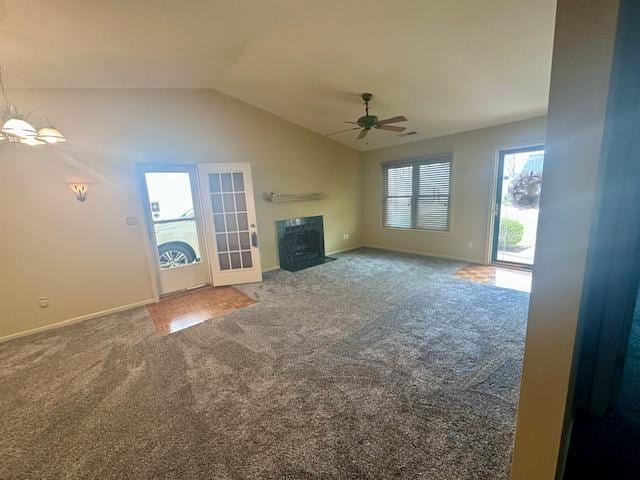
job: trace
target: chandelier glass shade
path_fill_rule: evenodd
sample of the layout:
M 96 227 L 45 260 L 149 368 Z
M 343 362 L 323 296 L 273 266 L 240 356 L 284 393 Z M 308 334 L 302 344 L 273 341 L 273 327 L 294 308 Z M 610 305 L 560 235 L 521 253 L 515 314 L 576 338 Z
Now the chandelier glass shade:
M 43 145 L 47 142 L 45 142 L 41 140 L 37 137 L 26 137 L 28 138 L 23 138 L 19 139 L 18 143 L 32 146 Z
M 37 139 L 41 140 L 46 143 L 51 144 L 67 142 L 65 138 L 58 130 L 54 128 L 49 126 L 50 127 L 43 127 L 38 130 Z
M 14 115 L 4 122 L 1 130 L 4 135 L 18 137 L 19 139 L 32 138 L 37 136 L 37 132 L 32 125 L 18 115 Z
M 47 117 L 43 114 L 39 112 L 31 112 L 24 116 L 18 114 L 18 111 L 14 104 L 8 101 L 0 70 L 0 88 L 4 102 L 4 111 L 2 114 L 0 133 L 0 142 L 7 139 L 11 142 L 32 146 L 61 143 L 67 141 L 62 133 L 51 125 Z M 29 121 L 32 116 L 38 116 L 44 126 L 38 129 Z

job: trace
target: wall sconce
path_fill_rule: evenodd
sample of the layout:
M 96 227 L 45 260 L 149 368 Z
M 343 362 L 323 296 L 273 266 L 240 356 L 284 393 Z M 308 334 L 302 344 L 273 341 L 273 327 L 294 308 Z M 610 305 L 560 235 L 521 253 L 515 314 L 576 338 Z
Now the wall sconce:
M 68 183 L 69 187 L 75 194 L 78 201 L 83 202 L 86 200 L 86 194 L 91 184 L 89 183 Z

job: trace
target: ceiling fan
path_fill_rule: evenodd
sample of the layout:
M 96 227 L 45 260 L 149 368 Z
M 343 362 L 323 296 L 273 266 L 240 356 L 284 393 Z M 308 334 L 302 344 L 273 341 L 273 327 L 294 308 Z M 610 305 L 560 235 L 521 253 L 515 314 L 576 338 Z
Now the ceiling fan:
M 363 93 L 362 98 L 364 102 L 365 110 L 365 115 L 359 118 L 356 122 L 348 121 L 342 122 L 345 123 L 357 125 L 357 127 L 353 127 L 348 129 L 342 130 L 328 134 L 327 136 L 333 135 L 349 131 L 360 130 L 357 139 L 362 139 L 366 137 L 369 131 L 373 128 L 380 130 L 383 130 L 397 132 L 403 132 L 407 128 L 392 125 L 390 124 L 407 121 L 406 116 L 396 116 L 379 121 L 377 116 L 369 114 L 369 103 L 373 96 L 371 93 Z

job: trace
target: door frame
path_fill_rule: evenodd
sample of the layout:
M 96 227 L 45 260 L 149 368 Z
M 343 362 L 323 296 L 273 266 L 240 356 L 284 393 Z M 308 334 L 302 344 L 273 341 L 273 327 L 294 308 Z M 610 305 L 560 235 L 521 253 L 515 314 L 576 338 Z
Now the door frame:
M 208 244 L 205 237 L 206 231 L 201 198 L 197 164 L 192 164 L 141 162 L 135 164 L 136 177 L 143 215 L 145 234 L 145 246 L 150 277 L 153 281 L 152 287 L 156 301 L 165 296 L 179 293 L 179 291 L 162 294 L 160 274 L 160 267 L 158 259 L 158 247 L 152 227 L 153 221 L 148 203 L 149 199 L 145 177 L 145 173 L 152 172 L 188 172 L 190 176 L 194 210 L 194 215 L 196 219 L 196 226 L 200 218 L 201 225 L 198 231 L 201 262 L 208 262 L 209 257 Z M 212 285 L 212 271 L 207 263 L 207 281 L 203 284 L 186 288 L 185 291 L 207 285 Z M 179 268 L 189 267 L 189 265 L 174 267 Z
M 502 195 L 502 182 L 499 180 L 503 177 L 504 163 L 504 158 L 506 154 L 520 153 L 535 150 L 545 150 L 545 141 L 538 141 L 516 146 L 502 146 L 498 148 L 496 155 L 495 167 L 493 171 L 492 180 L 492 191 L 495 192 L 491 197 L 491 204 L 489 212 L 489 239 L 486 257 L 486 263 L 492 265 L 503 266 L 531 271 L 533 265 L 528 265 L 515 262 L 503 261 L 497 260 L 497 250 L 499 234 L 499 219 L 501 211 Z

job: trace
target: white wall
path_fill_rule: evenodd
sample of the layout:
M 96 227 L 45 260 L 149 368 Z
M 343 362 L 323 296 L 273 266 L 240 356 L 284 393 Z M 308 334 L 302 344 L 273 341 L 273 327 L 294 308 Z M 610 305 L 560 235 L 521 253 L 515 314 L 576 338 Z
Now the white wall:
M 12 100 L 24 111 L 43 110 L 70 141 L 66 144 L 47 147 L 30 147 L 2 142 L 0 146 L 1 183 L 0 194 L 0 250 L 3 260 L 0 269 L 0 337 L 43 327 L 81 316 L 152 299 L 151 281 L 145 255 L 143 214 L 135 174 L 135 162 L 184 163 L 249 161 L 252 165 L 263 268 L 278 266 L 274 222 L 278 219 L 315 214 L 324 214 L 327 251 L 344 249 L 361 244 L 360 213 L 361 189 L 359 153 L 242 102 L 211 90 L 25 90 L 8 92 Z M 264 201 L 262 193 L 277 190 L 285 193 L 324 192 L 329 196 L 325 200 L 279 204 Z M 86 202 L 78 202 L 65 184 L 73 179 L 92 182 Z M 38 309 L 37 297 L 50 297 L 50 309 Z M 125 218 L 134 215 L 141 221 L 137 226 L 126 226 Z
M 595 192 L 616 27 L 618 0 L 558 0 L 549 107 L 545 164 L 545 181 L 542 193 L 536 255 L 533 278 L 512 474 L 513 480 L 551 480 L 555 478 L 573 357 L 573 353 Z
M 364 224 L 364 241 L 366 245 L 469 260 L 474 262 L 483 263 L 489 251 L 489 234 L 490 206 L 494 198 L 497 159 L 500 149 L 540 144 L 544 143 L 545 127 L 545 117 L 538 117 L 533 119 L 445 136 L 417 142 L 366 152 L 364 158 L 363 172 Z M 448 152 L 453 152 L 451 222 L 450 231 L 444 232 L 390 229 L 381 227 L 381 162 L 421 157 Z M 469 249 L 468 242 L 473 244 Z

